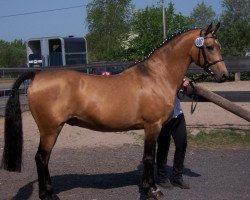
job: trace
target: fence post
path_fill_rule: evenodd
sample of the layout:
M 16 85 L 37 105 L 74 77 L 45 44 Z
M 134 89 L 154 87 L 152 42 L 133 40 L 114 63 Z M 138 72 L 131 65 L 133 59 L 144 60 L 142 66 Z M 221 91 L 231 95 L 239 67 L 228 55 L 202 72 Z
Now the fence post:
M 235 75 L 235 81 L 240 81 L 241 80 L 240 75 L 241 77 L 241 72 L 236 72 Z

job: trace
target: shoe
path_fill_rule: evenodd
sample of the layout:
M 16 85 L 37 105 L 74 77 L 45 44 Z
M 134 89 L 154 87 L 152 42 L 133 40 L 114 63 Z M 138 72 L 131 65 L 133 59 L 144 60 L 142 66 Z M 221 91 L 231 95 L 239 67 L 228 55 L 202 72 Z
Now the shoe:
M 168 178 L 166 178 L 164 179 L 159 181 L 158 185 L 165 189 L 171 189 L 169 190 L 173 189 L 173 186 Z
M 187 183 L 186 184 L 182 178 L 178 179 L 171 179 L 171 184 L 175 187 L 180 187 L 182 189 L 190 189 L 190 187 Z

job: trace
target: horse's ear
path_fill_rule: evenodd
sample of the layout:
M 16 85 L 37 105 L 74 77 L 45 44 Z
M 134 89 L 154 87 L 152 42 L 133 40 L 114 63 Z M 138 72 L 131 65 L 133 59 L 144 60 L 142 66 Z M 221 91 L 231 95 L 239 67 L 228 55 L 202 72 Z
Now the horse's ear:
M 213 23 L 211 23 L 206 29 L 205 36 L 209 34 L 211 32 Z
M 218 22 L 214 29 L 213 28 L 212 34 L 215 34 L 219 28 L 220 26 L 220 22 Z

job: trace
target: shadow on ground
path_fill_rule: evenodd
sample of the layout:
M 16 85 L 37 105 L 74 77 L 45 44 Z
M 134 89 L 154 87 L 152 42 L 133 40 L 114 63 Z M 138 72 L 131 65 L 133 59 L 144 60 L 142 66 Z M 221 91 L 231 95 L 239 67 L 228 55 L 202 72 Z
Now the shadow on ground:
M 54 176 L 52 177 L 52 181 L 55 189 L 55 193 L 58 194 L 62 192 L 71 190 L 75 188 L 88 188 L 105 189 L 109 189 L 129 186 L 136 185 L 138 186 L 138 190 L 140 194 L 140 200 L 145 200 L 147 199 L 144 193 L 141 189 L 140 185 L 142 176 L 143 166 L 139 165 L 137 170 L 121 173 L 93 174 L 95 175 L 77 174 L 69 174 Z M 33 185 L 38 181 L 35 180 L 20 188 L 16 195 L 11 200 L 28 200 L 32 194 L 34 189 Z M 184 171 L 184 175 L 192 177 L 196 177 L 200 176 L 200 175 L 185 167 Z M 172 171 L 172 167 L 167 167 L 167 172 Z

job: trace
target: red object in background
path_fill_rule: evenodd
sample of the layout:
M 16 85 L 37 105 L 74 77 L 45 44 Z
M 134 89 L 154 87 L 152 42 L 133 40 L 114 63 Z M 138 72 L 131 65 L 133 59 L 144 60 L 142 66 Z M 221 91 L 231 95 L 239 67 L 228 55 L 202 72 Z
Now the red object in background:
M 108 76 L 111 75 L 111 72 L 102 72 L 103 77 L 104 76 Z

